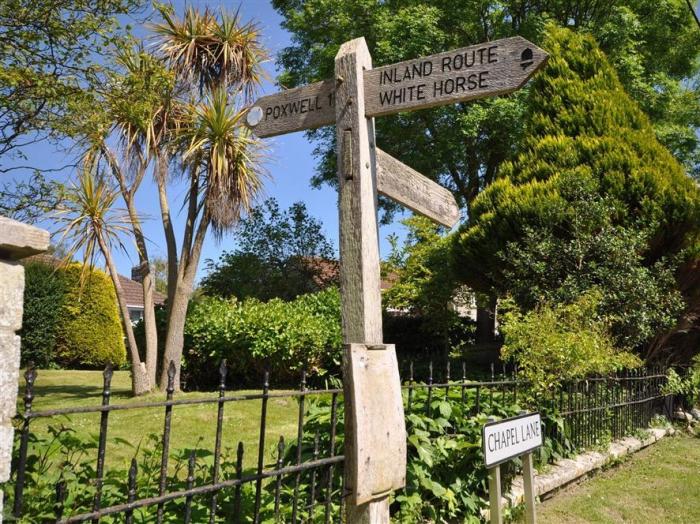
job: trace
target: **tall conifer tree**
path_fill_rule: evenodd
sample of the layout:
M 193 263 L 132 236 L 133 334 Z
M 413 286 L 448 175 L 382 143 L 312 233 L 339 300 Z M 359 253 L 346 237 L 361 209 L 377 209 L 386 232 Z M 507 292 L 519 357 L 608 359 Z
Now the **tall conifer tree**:
M 660 260 L 677 255 L 684 257 L 685 265 L 693 264 L 700 232 L 700 191 L 677 160 L 658 141 L 649 120 L 624 90 L 615 72 L 593 38 L 551 26 L 544 48 L 551 54 L 547 67 L 533 80 L 524 137 L 517 158 L 503 165 L 496 180 L 474 201 L 471 218 L 455 237 L 454 259 L 456 270 L 469 285 L 485 291 L 508 292 L 508 271 L 513 269 L 513 261 L 504 256 L 508 245 L 518 244 L 533 231 L 549 230 L 556 240 L 572 240 L 587 204 L 579 198 L 582 193 L 605 214 L 598 227 L 637 231 L 645 239 L 637 249 L 641 264 L 649 268 Z

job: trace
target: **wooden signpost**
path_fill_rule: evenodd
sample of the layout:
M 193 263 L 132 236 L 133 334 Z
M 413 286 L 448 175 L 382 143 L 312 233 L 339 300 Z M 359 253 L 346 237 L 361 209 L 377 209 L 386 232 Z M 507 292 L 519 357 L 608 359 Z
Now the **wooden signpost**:
M 460 211 L 451 193 L 379 149 L 375 142 L 373 117 L 509 93 L 518 89 L 545 63 L 548 54 L 521 37 L 512 37 L 374 69 L 365 40 L 361 38 L 344 43 L 335 57 L 335 78 L 259 98 L 246 114 L 247 125 L 261 138 L 334 124 L 336 128 L 339 190 L 341 316 L 345 347 L 343 361 L 345 400 L 345 492 L 348 523 L 389 523 L 388 494 L 405 485 L 406 465 L 406 438 L 400 380 L 394 345 L 383 343 L 377 217 L 377 194 L 383 194 L 447 227 L 455 226 Z
M 541 419 L 539 413 L 524 413 L 519 416 L 487 423 L 482 430 L 482 445 L 485 463 L 488 471 L 489 487 L 490 522 L 494 524 L 502 524 L 501 488 L 500 464 L 519 456 L 522 458 L 525 507 L 525 518 L 527 524 L 536 524 L 535 509 L 534 474 L 532 451 L 540 447 L 543 442 Z

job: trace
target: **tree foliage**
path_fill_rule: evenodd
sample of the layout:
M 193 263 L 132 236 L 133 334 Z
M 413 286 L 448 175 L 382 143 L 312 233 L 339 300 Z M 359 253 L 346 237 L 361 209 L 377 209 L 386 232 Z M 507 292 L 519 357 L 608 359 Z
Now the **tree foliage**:
M 334 57 L 341 43 L 360 36 L 366 37 L 375 67 L 485 41 L 519 34 L 544 47 L 544 28 L 549 21 L 595 37 L 618 72 L 625 88 L 650 117 L 657 135 L 689 169 L 697 168 L 699 141 L 696 131 L 700 123 L 700 99 L 697 88 L 700 46 L 700 35 L 684 0 L 625 0 L 611 3 L 565 0 L 524 2 L 511 0 L 501 2 L 468 0 L 444 1 L 410 0 L 399 2 L 312 0 L 274 0 L 273 4 L 284 18 L 283 25 L 292 35 L 292 43 L 280 53 L 278 60 L 284 69 L 279 81 L 285 88 L 333 77 Z M 499 167 L 516 149 L 522 130 L 522 116 L 525 109 L 526 89 L 514 95 L 379 118 L 376 122 L 377 143 L 387 151 L 422 173 L 452 189 L 461 205 L 467 207 L 483 188 L 492 182 Z M 327 128 L 309 133 L 316 141 L 320 160 L 315 183 L 335 182 L 334 130 Z
M 96 57 L 104 53 L 124 36 L 118 17 L 136 14 L 144 3 L 142 0 L 101 0 L 97 2 L 89 0 L 3 0 L 0 4 L 0 66 L 0 159 L 4 161 L 8 153 L 23 156 L 21 148 L 47 136 L 61 137 L 57 129 L 69 123 L 74 116 L 69 106 L 77 99 L 83 97 L 91 77 L 98 68 Z
M 391 287 L 384 292 L 382 298 L 384 307 L 412 315 L 419 319 L 421 331 L 443 341 L 443 345 L 449 344 L 448 338 L 450 331 L 462 324 L 453 306 L 455 302 L 463 302 L 469 298 L 456 280 L 450 264 L 450 240 L 444 233 L 444 228 L 423 217 L 414 216 L 403 221 L 409 232 L 403 246 L 399 246 L 396 239 L 392 238 L 392 252 L 383 266 L 384 278 L 391 282 Z
M 126 360 L 126 352 L 122 327 L 119 315 L 114 287 L 108 276 L 100 270 L 92 269 L 84 279 L 82 264 L 71 264 L 61 271 L 65 280 L 66 292 L 59 314 L 60 321 L 56 339 L 56 362 L 64 366 L 102 367 L 109 363 L 115 366 L 121 366 Z
M 631 353 L 617 350 L 605 319 L 599 316 L 601 293 L 597 290 L 591 290 L 567 304 L 542 303 L 533 310 L 523 313 L 516 308 L 505 306 L 501 327 L 505 341 L 502 350 L 502 357 L 516 362 L 521 376 L 532 384 L 536 391 L 543 392 L 550 391 L 564 381 L 580 379 L 593 374 L 607 374 L 623 369 L 632 369 L 642 364 L 639 358 Z
M 323 234 L 321 222 L 308 214 L 305 204 L 301 202 L 294 203 L 286 210 L 281 210 L 276 200 L 272 197 L 253 209 L 241 220 L 236 229 L 238 246 L 234 251 L 224 252 L 217 262 L 207 261 L 208 274 L 202 281 L 202 287 L 205 293 L 222 297 L 255 298 L 265 301 L 274 298 L 293 300 L 296 296 L 321 290 L 337 280 L 337 264 L 333 259 L 333 247 Z
M 503 165 L 497 180 L 475 200 L 470 220 L 455 237 L 454 263 L 462 279 L 481 290 L 514 291 L 523 304 L 548 295 L 556 299 L 568 299 L 594 285 L 605 286 L 607 309 L 623 316 L 628 309 L 663 313 L 651 322 L 641 318 L 636 325 L 633 312 L 617 333 L 624 345 L 634 345 L 649 338 L 650 331 L 668 324 L 668 316 L 677 313 L 677 298 L 668 288 L 668 273 L 663 268 L 663 260 L 676 255 L 689 256 L 700 235 L 700 192 L 681 166 L 657 139 L 648 118 L 625 92 L 615 72 L 591 37 L 577 35 L 572 31 L 553 28 L 544 46 L 552 53 L 547 66 L 532 82 L 526 133 L 522 141 L 522 152 L 512 161 Z M 533 277 L 534 289 L 524 292 L 525 280 Z
M 589 179 L 570 177 L 560 188 L 560 192 L 568 204 L 567 215 L 568 236 L 557 233 L 557 224 L 545 224 L 536 228 L 527 226 L 522 237 L 512 241 L 498 254 L 503 279 L 499 287 L 506 290 L 520 306 L 530 309 L 541 303 L 569 303 L 592 288 L 598 288 L 601 293 L 599 304 L 600 312 L 609 322 L 612 336 L 618 347 L 635 348 L 651 340 L 656 334 L 672 328 L 683 308 L 683 301 L 674 277 L 675 260 L 661 260 L 653 264 L 645 264 L 643 256 L 647 246 L 645 232 L 613 224 L 614 209 L 612 199 L 600 196 Z
M 63 184 L 55 180 L 47 179 L 41 172 L 35 172 L 27 181 L 17 180 L 6 182 L 0 187 L 0 215 L 26 223 L 33 223 L 60 207 L 65 198 L 65 188 Z

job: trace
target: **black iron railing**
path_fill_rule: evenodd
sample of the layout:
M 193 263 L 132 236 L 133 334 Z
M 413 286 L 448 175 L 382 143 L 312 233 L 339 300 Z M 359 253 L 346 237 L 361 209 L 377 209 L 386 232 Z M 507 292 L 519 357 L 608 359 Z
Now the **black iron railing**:
M 33 517 L 24 511 L 28 465 L 28 451 L 31 435 L 31 425 L 34 420 L 78 414 L 100 413 L 100 426 L 95 464 L 94 495 L 90 510 L 66 515 L 66 499 L 70 489 L 86 489 L 86 486 L 69 486 L 65 479 L 60 479 L 55 486 L 54 520 L 61 523 L 96 522 L 115 515 L 123 515 L 126 523 L 134 522 L 136 511 L 146 508 L 156 508 L 151 521 L 159 523 L 173 520 L 166 517 L 169 501 L 184 500 L 184 508 L 177 507 L 177 522 L 194 522 L 192 509 L 194 499 L 209 498 L 207 522 L 217 521 L 219 493 L 233 491 L 233 507 L 230 512 L 235 522 L 243 522 L 243 517 L 252 514 L 254 522 L 260 522 L 263 491 L 274 500 L 273 518 L 277 521 L 285 521 L 280 517 L 283 480 L 295 479 L 294 521 L 300 508 L 316 516 L 318 507 L 323 508 L 323 522 L 331 522 L 333 496 L 340 492 L 336 467 L 344 461 L 344 455 L 336 453 L 337 406 L 342 394 L 342 389 L 308 390 L 303 376 L 298 392 L 270 392 L 267 372 L 261 394 L 226 394 L 226 362 L 219 369 L 220 379 L 218 394 L 209 398 L 174 399 L 174 364 L 169 367 L 165 401 L 110 405 L 112 370 L 109 366 L 104 372 L 102 400 L 100 406 L 33 411 L 34 388 L 37 372 L 30 368 L 25 373 L 24 411 L 17 417 L 20 423 L 12 513 L 15 518 L 25 517 L 30 523 Z M 104 507 L 103 490 L 110 413 L 115 411 L 153 409 L 164 409 L 164 424 L 162 433 L 157 495 L 140 498 L 137 488 L 139 472 L 136 458 L 132 459 L 124 492 L 124 502 Z M 184 489 L 169 490 L 170 442 L 173 408 L 190 405 L 217 404 L 216 428 L 211 476 L 206 484 L 195 486 L 196 452 L 191 450 L 188 461 Z M 261 405 L 256 465 L 253 472 L 244 471 L 244 445 L 239 441 L 236 454 L 235 473 L 231 478 L 221 478 L 222 438 L 225 406 L 241 401 L 259 401 Z M 286 445 L 282 436 L 278 442 L 276 459 L 273 467 L 265 468 L 265 459 L 268 401 L 281 398 L 296 398 L 299 404 L 296 463 L 283 464 Z M 331 407 L 330 449 L 320 450 L 317 438 L 311 460 L 302 460 L 301 450 L 304 432 L 305 398 L 321 395 L 328 396 Z M 298 491 L 302 477 L 309 477 L 312 484 L 310 500 L 301 501 Z M 253 508 L 243 508 L 242 491 L 245 486 L 254 486 Z M 336 496 L 336 503 L 342 503 L 342 497 Z M 144 521 L 142 513 L 137 521 Z
M 62 523 L 83 522 L 234 522 L 272 520 L 276 522 L 340 522 L 343 511 L 343 389 L 308 390 L 304 374 L 297 391 L 271 391 L 267 373 L 260 393 L 249 394 L 233 393 L 226 389 L 227 368 L 225 361 L 219 367 L 219 389 L 209 397 L 177 399 L 174 394 L 174 366 L 170 365 L 165 400 L 129 404 L 110 403 L 112 368 L 105 369 L 100 405 L 33 411 L 34 389 L 37 372 L 31 368 L 26 371 L 23 409 L 17 418 L 18 426 L 13 478 L 12 516 L 32 522 L 36 500 L 27 501 L 28 475 L 37 465 L 28 461 L 34 421 L 83 414 L 99 414 L 99 434 L 97 439 L 94 472 L 89 485 L 90 502 L 78 501 L 74 494 L 89 487 L 70 485 L 70 480 L 62 476 L 56 483 L 51 505 L 53 516 L 40 518 Z M 440 402 L 449 401 L 460 407 L 462 417 L 485 415 L 507 416 L 510 409 L 540 410 L 551 420 L 559 419 L 563 423 L 545 426 L 546 435 L 575 449 L 594 446 L 647 427 L 653 416 L 663 411 L 665 372 L 645 370 L 608 377 L 596 377 L 566 384 L 548 393 L 534 393 L 526 382 L 518 378 L 516 370 L 503 367 L 498 375 L 492 365 L 490 377 L 481 381 L 468 381 L 464 362 L 458 379 L 452 375 L 452 364 L 448 362 L 440 376 L 436 378 L 432 362 L 423 381 L 414 378 L 414 365 L 410 364 L 404 384 L 404 405 L 407 415 L 418 412 L 427 417 L 437 417 Z M 111 413 L 125 410 L 163 410 L 163 428 L 159 438 L 159 463 L 147 480 L 153 484 L 144 487 L 138 461 L 134 457 L 123 482 L 110 477 L 106 463 Z M 171 438 L 173 411 L 180 406 L 216 405 L 215 433 L 212 462 L 202 465 L 194 449 L 189 452 L 184 470 L 173 472 Z M 221 449 L 226 410 L 240 401 L 260 402 L 259 437 L 252 467 L 244 468 L 246 451 L 242 442 L 238 443 L 234 460 Z M 295 436 L 289 445 L 281 435 L 270 460 L 270 443 L 266 441 L 268 430 L 268 402 L 275 399 L 294 399 L 297 403 Z M 308 424 L 309 405 L 321 402 L 325 407 L 323 422 L 314 421 L 309 431 Z M 119 495 L 105 500 L 105 490 L 108 483 L 112 494 L 117 489 Z M 450 431 L 457 434 L 459 424 L 453 424 Z

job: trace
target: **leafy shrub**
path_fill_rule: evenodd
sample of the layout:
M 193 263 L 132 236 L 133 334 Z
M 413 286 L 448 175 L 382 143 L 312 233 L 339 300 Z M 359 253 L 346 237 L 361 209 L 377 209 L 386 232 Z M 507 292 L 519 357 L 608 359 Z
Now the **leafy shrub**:
M 628 352 L 616 350 L 605 322 L 598 318 L 597 312 L 601 294 L 593 291 L 583 295 L 571 304 L 550 305 L 546 304 L 524 314 L 515 308 L 503 314 L 501 329 L 505 336 L 502 357 L 516 361 L 523 378 L 531 382 L 534 388 L 543 391 L 550 389 L 563 381 L 581 378 L 594 373 L 602 374 L 625 368 L 634 368 L 642 364 L 639 358 Z
M 213 371 L 221 359 L 227 358 L 235 374 L 245 379 L 258 381 L 266 369 L 277 380 L 297 380 L 302 370 L 306 370 L 310 375 L 322 375 L 330 369 L 337 369 L 340 363 L 342 342 L 340 327 L 340 297 L 336 287 L 318 293 L 303 295 L 290 302 L 275 299 L 265 302 L 254 299 L 239 301 L 232 299 L 207 298 L 191 306 L 185 328 L 186 344 L 184 372 L 200 385 L 218 379 Z
M 493 395 L 482 392 L 479 412 L 475 412 L 476 394 L 475 389 L 466 389 L 464 399 L 460 387 L 453 387 L 447 392 L 443 389 L 434 389 L 430 394 L 425 387 L 411 391 L 410 408 L 405 409 L 408 451 L 406 488 L 395 493 L 391 508 L 392 518 L 397 522 L 480 522 L 480 511 L 488 506 L 487 477 L 481 446 L 481 430 L 490 415 L 502 418 L 517 415 L 525 405 L 514 404 L 511 392 L 493 391 Z M 328 396 L 308 400 L 301 454 L 304 461 L 312 458 L 315 438 L 319 440 L 319 450 L 329 450 L 331 429 L 331 401 Z M 544 443 L 535 456 L 538 465 L 570 455 L 574 450 L 565 438 L 558 442 L 545 435 Z M 281 494 L 282 522 L 290 521 L 294 479 L 287 479 Z M 344 443 L 344 412 L 342 402 L 338 407 L 338 421 L 335 454 L 342 454 Z M 502 478 L 505 491 L 520 466 L 518 459 L 501 465 Z M 563 432 L 563 420 L 541 408 L 543 424 Z M 284 463 L 292 464 L 296 459 L 297 447 L 295 442 L 286 449 Z M 310 485 L 307 478 L 299 485 L 303 500 L 308 500 Z M 336 467 L 334 486 L 340 485 L 342 472 Z M 404 405 L 408 406 L 408 392 L 404 391 Z M 301 520 L 310 516 L 302 509 Z
M 58 329 L 56 337 L 56 363 L 66 366 L 102 367 L 108 363 L 118 367 L 127 359 L 121 322 L 117 308 L 116 295 L 111 279 L 102 271 L 94 270 L 81 280 L 82 265 L 72 264 L 61 271 L 65 281 L 66 289 L 64 300 L 60 308 Z
M 18 523 L 55 522 L 56 484 L 64 480 L 67 489 L 64 503 L 63 517 L 91 511 L 96 492 L 95 475 L 95 459 L 98 447 L 98 435 L 82 437 L 65 425 L 49 427 L 46 435 L 32 435 L 27 455 L 27 474 L 24 493 L 23 515 Z M 162 448 L 162 436 L 151 434 L 135 445 L 123 439 L 115 438 L 108 444 L 132 448 L 137 467 L 136 488 L 139 499 L 158 496 Z M 167 482 L 169 492 L 187 489 L 188 459 L 192 453 L 195 457 L 194 478 L 196 485 L 211 483 L 213 472 L 213 452 L 198 447 L 194 449 L 180 449 L 171 451 Z M 102 507 L 126 503 L 128 491 L 128 463 L 107 467 L 103 481 L 102 494 Z M 230 480 L 236 477 L 235 459 L 236 449 L 225 448 L 222 453 L 219 481 Z M 206 495 L 192 498 L 192 522 L 208 522 L 211 498 Z M 166 503 L 163 523 L 181 523 L 187 501 L 181 498 Z M 226 522 L 232 522 L 234 490 L 230 489 L 218 493 L 219 515 Z M 134 522 L 156 522 L 157 505 L 134 509 Z M 253 505 L 254 483 L 247 483 L 241 489 L 241 506 L 247 514 Z M 100 518 L 100 522 L 107 524 L 124 522 L 124 513 Z M 15 522 L 10 513 L 13 490 L 7 488 L 6 519 Z M 264 491 L 265 503 L 270 496 Z M 269 517 L 262 522 L 275 522 Z
M 66 287 L 64 279 L 61 272 L 48 265 L 38 262 L 30 262 L 25 267 L 25 278 L 23 324 L 20 334 L 21 338 L 21 357 L 23 366 L 30 362 L 39 367 L 51 367 L 55 362 L 55 350 L 57 333 Z
M 700 402 L 700 355 L 696 355 L 692 361 L 692 365 L 685 374 L 680 374 L 671 367 L 667 372 L 667 379 L 661 390 L 662 394 L 667 395 L 674 395 L 678 396 L 686 408 L 690 408 L 695 404 Z

